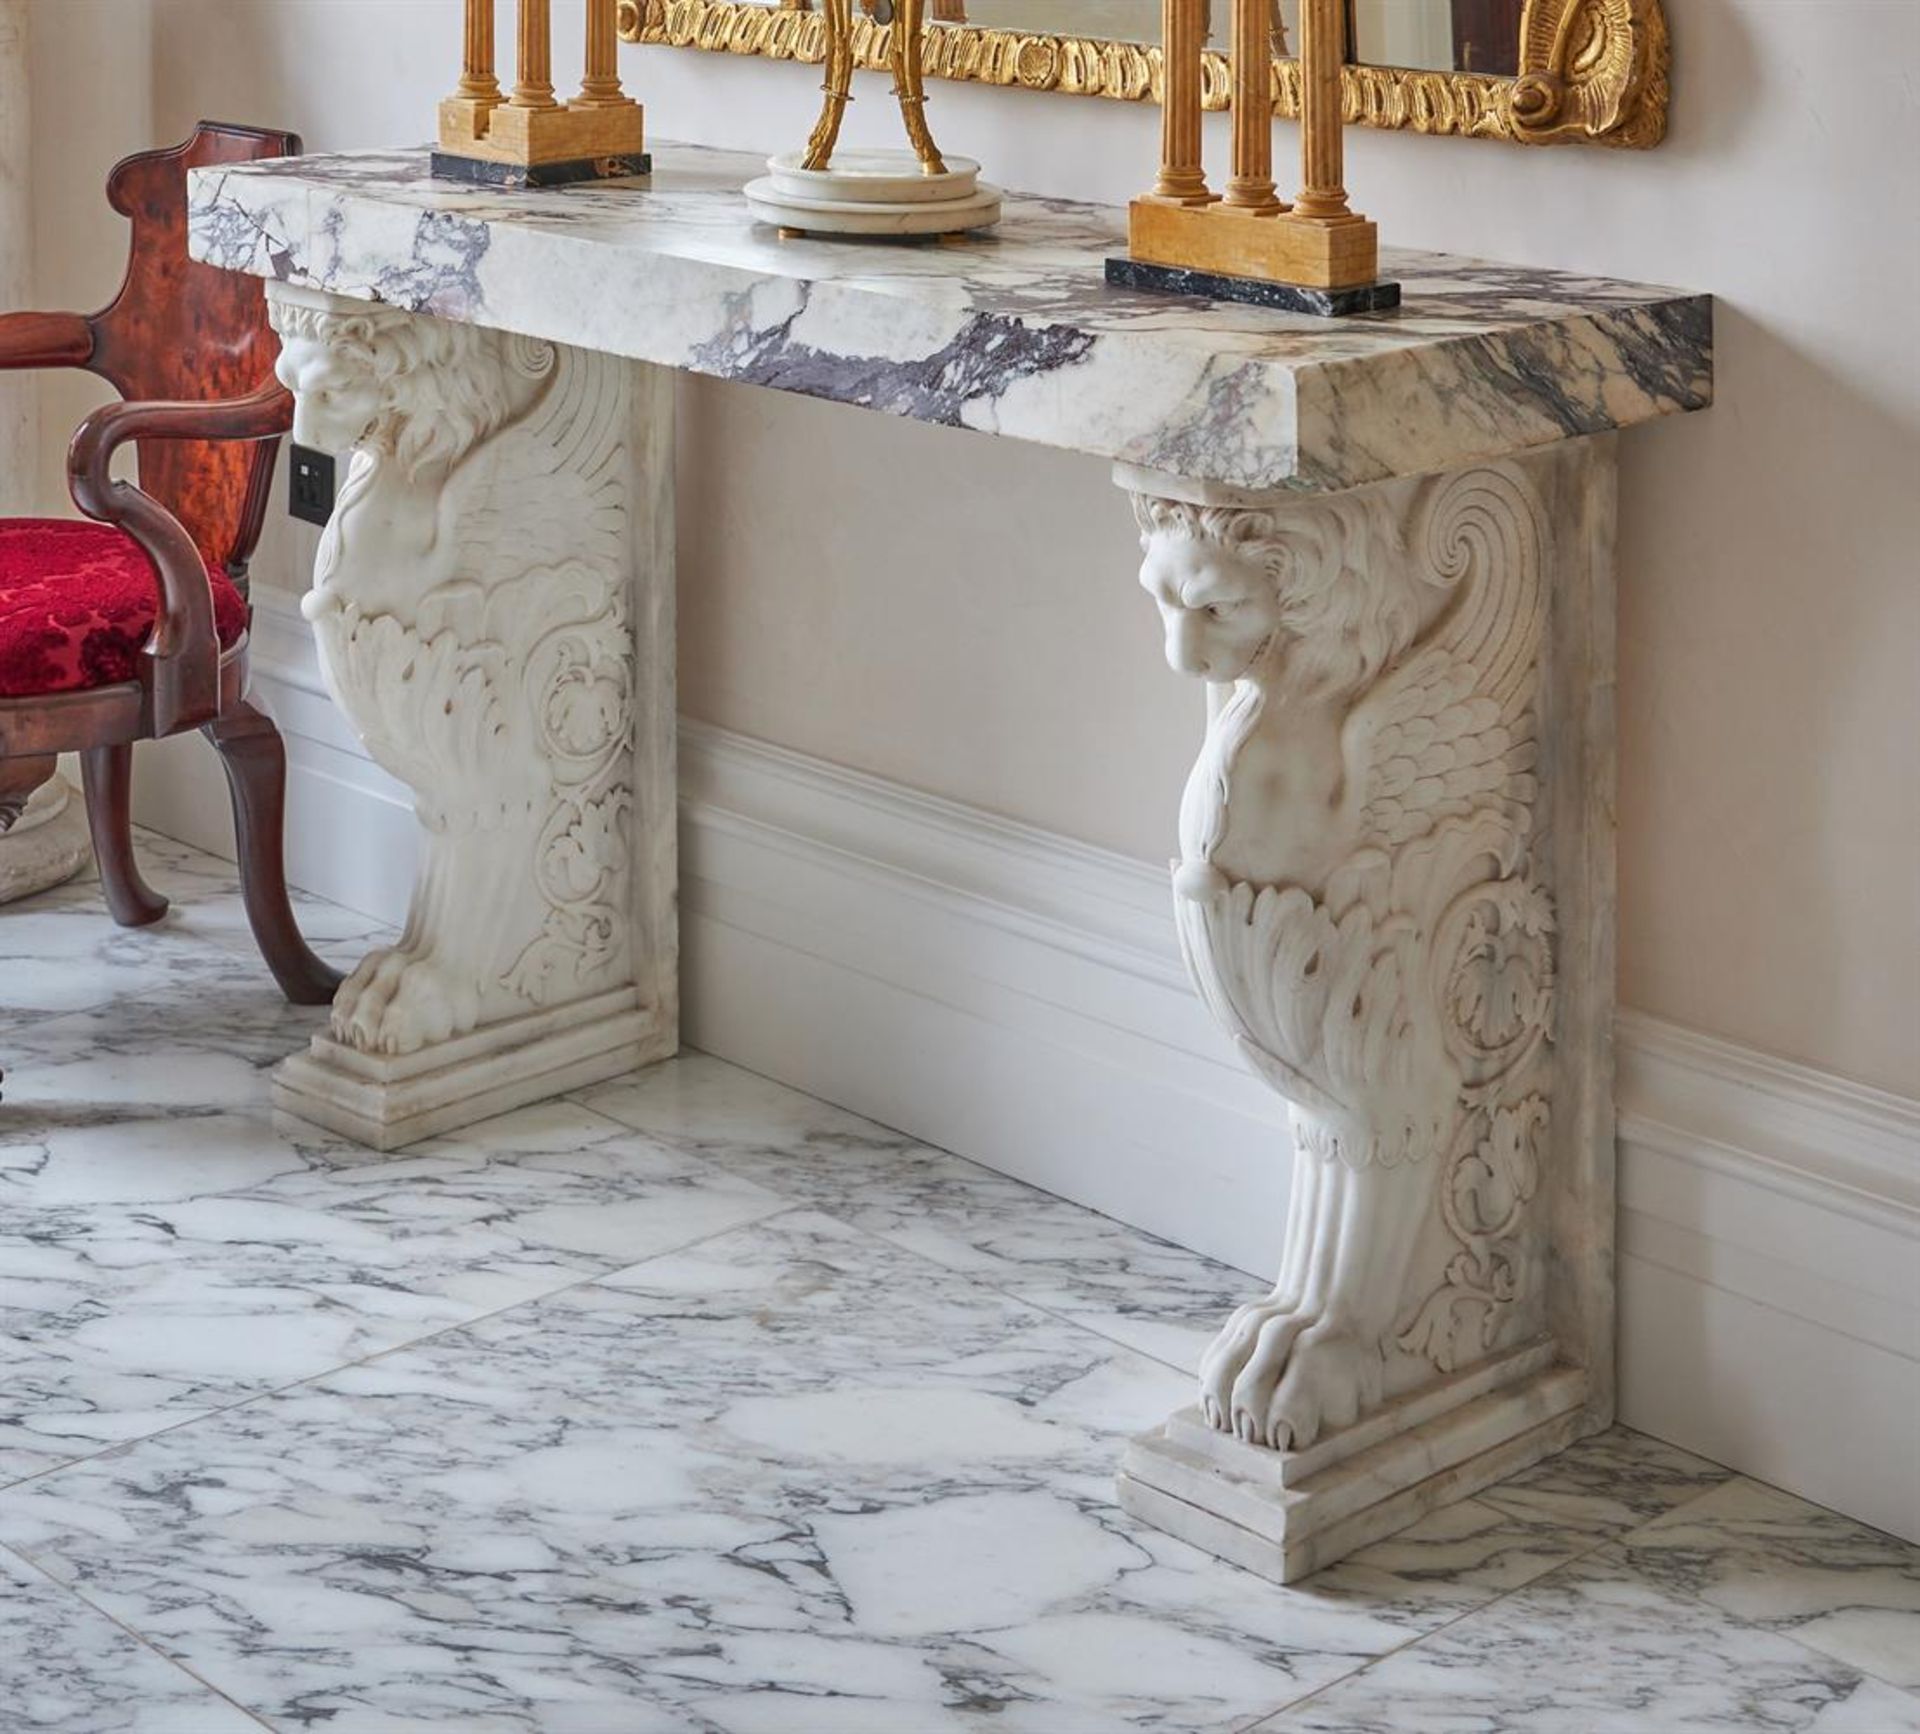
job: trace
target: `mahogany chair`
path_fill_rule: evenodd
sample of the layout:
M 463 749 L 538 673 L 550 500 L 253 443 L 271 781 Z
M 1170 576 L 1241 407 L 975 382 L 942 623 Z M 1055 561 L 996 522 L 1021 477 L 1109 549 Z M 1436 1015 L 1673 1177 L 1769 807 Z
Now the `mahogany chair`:
M 299 153 L 295 135 L 205 122 L 181 147 L 128 157 L 109 176 L 108 200 L 132 225 L 129 267 L 117 299 L 93 317 L 62 313 L 0 313 L 0 368 L 83 367 L 108 381 L 124 399 L 89 416 L 68 450 L 69 487 L 84 520 L 0 519 L 0 808 L 18 804 L 53 772 L 58 753 L 80 753 L 88 817 L 108 907 L 121 926 L 151 924 L 168 906 L 141 878 L 130 838 L 130 776 L 133 743 L 201 728 L 221 756 L 233 799 L 244 904 L 257 942 L 282 991 L 297 1004 L 325 1004 L 340 980 L 302 941 L 286 892 L 283 856 L 285 750 L 272 720 L 248 702 L 246 568 L 262 531 L 280 439 L 291 427 L 292 399 L 273 377 L 277 350 L 259 282 L 190 261 L 186 244 L 188 170 Z M 109 475 L 116 451 L 134 443 L 140 485 Z

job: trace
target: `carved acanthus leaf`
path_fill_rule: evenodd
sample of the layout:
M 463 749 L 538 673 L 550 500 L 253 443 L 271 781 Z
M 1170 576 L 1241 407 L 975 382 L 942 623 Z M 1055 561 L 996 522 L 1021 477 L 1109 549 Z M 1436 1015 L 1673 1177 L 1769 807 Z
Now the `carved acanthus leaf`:
M 1526 1211 L 1538 1188 L 1549 1109 L 1544 1096 L 1534 1095 L 1513 1106 L 1471 1116 L 1461 1147 L 1442 1177 L 1439 1195 L 1440 1214 L 1463 1250 L 1449 1261 L 1442 1284 L 1424 1301 L 1398 1338 L 1402 1349 L 1425 1356 L 1444 1373 L 1465 1365 L 1494 1349 L 1507 1316 L 1535 1289 L 1540 1271 L 1524 1232 Z

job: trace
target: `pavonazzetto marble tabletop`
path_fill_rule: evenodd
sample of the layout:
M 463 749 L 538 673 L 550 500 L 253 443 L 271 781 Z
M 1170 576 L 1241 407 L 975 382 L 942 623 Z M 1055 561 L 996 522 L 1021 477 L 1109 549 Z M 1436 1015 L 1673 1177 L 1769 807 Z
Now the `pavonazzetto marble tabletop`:
M 1383 269 L 1406 290 L 1401 310 L 1338 320 L 1113 289 L 1104 282 L 1105 257 L 1124 249 L 1124 212 L 1080 203 L 1012 195 L 998 229 L 955 243 L 921 245 L 784 238 L 750 218 L 739 190 L 765 167 L 759 156 L 656 143 L 650 180 L 519 193 L 432 181 L 424 149 L 346 154 L 199 171 L 191 195 L 192 252 L 204 262 L 343 295 L 685 370 L 1056 446 L 1232 487 L 1337 489 L 1446 469 L 1706 406 L 1711 397 L 1711 298 L 1574 274 L 1387 249 Z

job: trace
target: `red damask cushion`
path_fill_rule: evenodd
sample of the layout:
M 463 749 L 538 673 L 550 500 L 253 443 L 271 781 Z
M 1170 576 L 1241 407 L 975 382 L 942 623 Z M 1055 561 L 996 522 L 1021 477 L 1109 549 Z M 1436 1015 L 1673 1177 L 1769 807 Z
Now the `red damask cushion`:
M 0 519 L 0 697 L 33 696 L 98 687 L 137 679 L 139 653 L 155 625 L 159 602 L 158 578 L 150 558 L 129 535 L 115 527 L 84 520 Z M 217 631 L 222 648 L 234 645 L 247 627 L 247 605 L 224 572 L 209 570 Z

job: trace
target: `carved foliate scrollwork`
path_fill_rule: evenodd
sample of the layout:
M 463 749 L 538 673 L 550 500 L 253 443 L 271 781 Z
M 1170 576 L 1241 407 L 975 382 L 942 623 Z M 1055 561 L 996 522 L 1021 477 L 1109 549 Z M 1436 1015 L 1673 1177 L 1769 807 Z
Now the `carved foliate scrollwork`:
M 500 1018 L 580 998 L 626 979 L 631 939 L 626 895 L 634 701 L 627 548 L 627 381 L 621 362 L 510 335 L 375 308 L 350 312 L 276 295 L 282 378 L 295 393 L 297 437 L 355 455 L 305 603 L 331 687 L 374 758 L 412 791 L 426 836 L 421 879 L 401 944 L 370 956 L 343 987 L 332 1014 L 335 1038 L 372 1053 L 405 1054 Z
M 1172 664 L 1211 683 L 1209 735 L 1183 801 L 1175 910 L 1188 961 L 1203 995 L 1251 1065 L 1291 1102 L 1299 1159 L 1285 1257 L 1274 1295 L 1231 1319 L 1203 1367 L 1203 1406 L 1214 1424 L 1260 1444 L 1302 1446 L 1381 1401 L 1387 1354 L 1396 1347 L 1448 1369 L 1485 1353 L 1532 1292 L 1528 1216 L 1549 1100 L 1543 1059 L 1554 1006 L 1553 901 L 1536 872 L 1540 679 L 1549 538 L 1541 501 L 1519 468 L 1498 467 L 1255 508 L 1140 498 L 1145 584 L 1161 609 Z M 1437 1268 L 1421 1256 L 1439 1230 L 1459 1249 Z
M 1588 142 L 1623 148 L 1649 148 L 1665 137 L 1670 49 L 1662 0 L 1529 0 L 1521 21 L 1518 77 L 1353 64 L 1343 70 L 1344 113 L 1349 125 L 1528 143 Z M 1134 101 L 1160 100 L 1162 51 L 1153 44 L 949 24 L 928 33 L 925 71 L 934 77 Z M 620 0 L 620 29 L 627 40 L 819 64 L 827 54 L 823 21 L 817 12 L 748 0 Z M 887 66 L 887 29 L 864 16 L 855 23 L 855 64 L 877 70 Z M 1231 80 L 1227 56 L 1209 51 L 1203 66 L 1203 107 L 1222 111 L 1230 104 Z M 1296 61 L 1275 61 L 1275 114 L 1297 120 L 1301 93 Z

